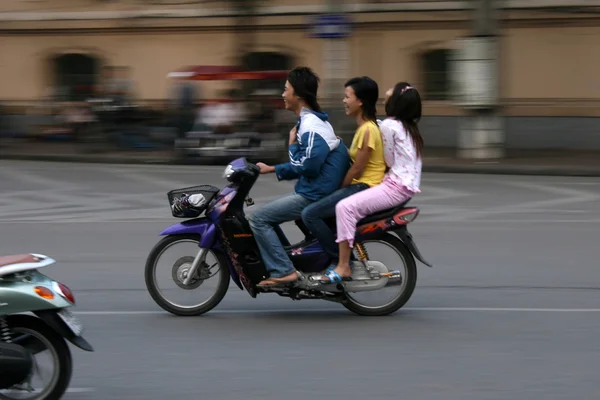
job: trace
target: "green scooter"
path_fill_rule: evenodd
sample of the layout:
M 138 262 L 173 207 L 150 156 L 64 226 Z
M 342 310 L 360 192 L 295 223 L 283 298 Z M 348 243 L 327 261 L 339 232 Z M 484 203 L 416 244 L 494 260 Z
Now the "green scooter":
M 20 254 L 11 256 L 0 257 L 0 399 L 59 400 L 66 391 L 71 379 L 73 367 L 72 356 L 66 340 L 83 350 L 92 352 L 93 348 L 82 336 L 83 326 L 68 309 L 76 304 L 74 295 L 67 286 L 51 279 L 37 270 L 55 263 L 52 258 L 39 254 Z M 48 381 L 38 384 L 37 375 L 42 373 L 36 357 L 46 352 L 52 357 L 52 367 Z

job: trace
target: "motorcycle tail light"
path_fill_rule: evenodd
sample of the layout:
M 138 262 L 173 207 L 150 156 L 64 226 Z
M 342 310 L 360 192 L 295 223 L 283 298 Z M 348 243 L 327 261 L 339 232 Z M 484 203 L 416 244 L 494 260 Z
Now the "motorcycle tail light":
M 65 285 L 61 283 L 57 282 L 56 281 L 54 285 L 55 287 L 55 291 L 62 297 L 68 301 L 72 304 L 75 305 L 75 300 L 74 295 L 70 289 Z
M 411 208 L 406 208 L 402 210 L 397 214 L 394 217 L 394 222 L 397 224 L 401 225 L 405 225 L 410 223 L 414 221 L 417 217 L 419 213 L 419 209 L 416 207 L 409 207 Z
M 54 293 L 49 289 L 45 287 L 41 286 L 38 286 L 34 287 L 34 292 L 35 290 L 36 294 L 45 299 L 50 300 L 54 299 Z
M 401 216 L 401 219 L 407 223 L 413 222 L 417 217 L 419 213 L 419 209 L 416 209 L 416 208 Z

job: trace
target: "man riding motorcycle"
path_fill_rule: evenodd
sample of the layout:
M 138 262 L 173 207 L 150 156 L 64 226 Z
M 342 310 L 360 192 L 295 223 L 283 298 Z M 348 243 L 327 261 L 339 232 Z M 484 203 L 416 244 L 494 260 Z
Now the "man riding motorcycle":
M 295 188 L 295 192 L 284 196 L 265 205 L 248 218 L 253 233 L 270 278 L 260 282 L 257 286 L 270 286 L 285 282 L 291 282 L 298 279 L 298 275 L 281 242 L 277 232 L 281 223 L 298 219 L 306 206 L 332 193 L 340 187 L 349 166 L 348 149 L 341 140 L 337 138 L 326 113 L 322 112 L 316 99 L 319 81 L 318 76 L 308 67 L 298 67 L 290 72 L 282 95 L 286 109 L 295 112 L 299 118 L 296 127 L 290 131 L 289 142 L 289 162 L 273 166 L 258 162 L 261 174 L 276 172 L 277 180 L 287 180 L 298 179 Z

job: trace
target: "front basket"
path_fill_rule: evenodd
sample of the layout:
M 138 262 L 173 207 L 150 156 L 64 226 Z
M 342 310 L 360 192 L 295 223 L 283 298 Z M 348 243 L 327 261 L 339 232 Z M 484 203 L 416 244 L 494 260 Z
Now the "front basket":
M 167 193 L 169 204 L 173 217 L 180 218 L 194 218 L 200 216 L 206 209 L 211 202 L 221 190 L 219 188 L 209 185 L 201 185 L 185 188 L 172 190 Z M 181 212 L 176 212 L 172 207 L 175 201 L 177 201 L 184 195 L 191 195 L 194 194 L 201 194 L 205 197 L 206 201 L 203 206 L 198 208 L 192 207 L 183 207 Z

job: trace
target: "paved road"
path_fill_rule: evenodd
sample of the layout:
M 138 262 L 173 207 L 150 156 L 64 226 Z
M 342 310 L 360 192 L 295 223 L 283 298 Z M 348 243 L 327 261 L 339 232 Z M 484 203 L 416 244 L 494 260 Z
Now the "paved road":
M 151 400 L 174 396 L 183 399 L 209 398 L 230 399 L 303 399 L 309 397 L 337 399 L 374 399 L 409 398 L 422 400 L 569 399 L 598 399 L 597 373 L 600 362 L 597 340 L 600 323 L 600 276 L 597 253 L 600 222 L 600 179 L 426 174 L 422 183 L 423 193 L 413 200 L 423 211 L 410 228 L 425 255 L 434 265 L 433 270 L 420 265 L 417 290 L 404 310 L 385 318 L 358 318 L 335 304 L 308 301 L 296 302 L 266 294 L 254 300 L 233 286 L 220 307 L 204 317 L 179 318 L 163 313 L 144 291 L 143 265 L 160 229 L 172 222 L 164 193 L 170 189 L 200 183 L 222 185 L 219 167 L 128 166 L 15 162 L 0 162 L 0 253 L 39 252 L 53 256 L 59 263 L 45 271 L 75 289 L 78 300 L 77 311 L 87 328 L 86 336 L 98 351 L 90 354 L 74 350 L 77 368 L 66 400 L 144 399 Z M 258 205 L 291 189 L 291 185 L 263 177 L 252 193 Z M 286 229 L 292 240 L 300 237 L 292 227 Z

